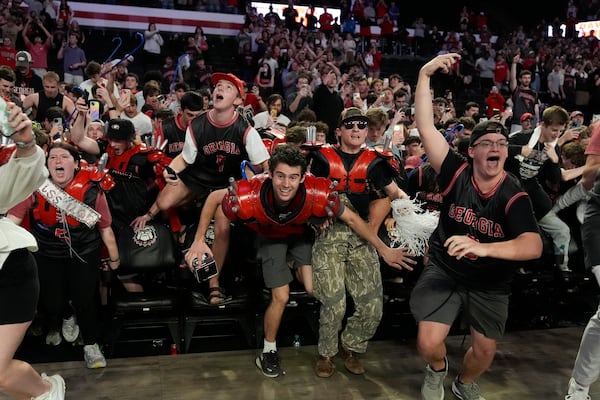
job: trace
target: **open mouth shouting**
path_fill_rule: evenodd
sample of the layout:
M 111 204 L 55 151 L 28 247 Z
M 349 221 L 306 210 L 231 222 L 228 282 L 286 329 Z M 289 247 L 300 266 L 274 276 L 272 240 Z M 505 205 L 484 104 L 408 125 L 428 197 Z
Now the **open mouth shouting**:
M 60 166 L 56 166 L 54 169 L 54 175 L 61 176 L 63 176 L 65 172 L 65 171 L 64 167 Z
M 495 168 L 499 166 L 500 158 L 498 155 L 490 155 L 486 160 L 487 165 Z

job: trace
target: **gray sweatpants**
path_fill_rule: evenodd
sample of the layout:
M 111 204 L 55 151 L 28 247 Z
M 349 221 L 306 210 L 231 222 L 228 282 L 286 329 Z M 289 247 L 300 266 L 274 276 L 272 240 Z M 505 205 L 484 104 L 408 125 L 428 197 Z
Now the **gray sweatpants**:
M 572 375 L 577 382 L 583 385 L 589 385 L 595 382 L 598 378 L 600 374 L 600 306 L 597 311 L 590 319 L 584 331 L 575 363 Z M 585 254 L 585 263 L 587 268 L 593 268 L 600 265 L 600 252 L 597 247 L 600 242 L 600 192 L 597 190 L 600 186 L 598 180 L 587 206 L 584 221 L 582 225 L 582 237 Z

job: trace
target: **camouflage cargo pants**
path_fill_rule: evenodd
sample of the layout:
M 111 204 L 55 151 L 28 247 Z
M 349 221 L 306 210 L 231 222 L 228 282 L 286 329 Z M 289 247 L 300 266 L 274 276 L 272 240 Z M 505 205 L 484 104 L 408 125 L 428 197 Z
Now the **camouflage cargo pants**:
M 355 305 L 355 312 L 348 318 L 347 323 L 341 335 L 341 341 L 350 350 L 360 353 L 366 352 L 368 340 L 372 338 L 381 320 L 383 304 L 383 293 L 379 259 L 375 249 L 362 239 L 345 224 L 338 221 L 317 238 L 313 247 L 313 276 L 314 294 L 321 303 L 319 325 L 318 353 L 323 356 L 334 356 L 338 351 L 338 337 L 346 310 L 346 291 L 352 298 Z

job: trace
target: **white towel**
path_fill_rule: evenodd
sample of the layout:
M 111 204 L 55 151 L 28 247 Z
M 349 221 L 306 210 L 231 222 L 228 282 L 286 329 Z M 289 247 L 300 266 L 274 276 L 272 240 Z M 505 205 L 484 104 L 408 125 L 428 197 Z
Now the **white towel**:
M 534 129 L 532 134 L 527 145 L 531 148 L 535 148 L 535 147 L 538 142 L 541 135 L 541 126 L 542 125 L 538 126 Z M 525 158 L 520 154 L 519 154 L 514 157 L 518 160 L 521 161 Z M 552 146 L 555 146 L 557 142 L 558 138 L 557 139 L 552 142 L 551 141 Z

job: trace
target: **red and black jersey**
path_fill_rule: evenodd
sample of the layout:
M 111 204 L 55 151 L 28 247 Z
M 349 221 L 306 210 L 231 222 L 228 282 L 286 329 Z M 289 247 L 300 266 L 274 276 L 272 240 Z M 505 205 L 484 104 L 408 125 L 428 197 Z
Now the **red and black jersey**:
M 156 133 L 156 143 L 163 143 L 166 139 L 168 142 L 164 150 L 166 155 L 171 158 L 175 158 L 183 149 L 186 133 L 187 126 L 182 125 L 181 120 L 181 116 L 179 113 L 178 115 L 164 119 L 159 126 Z
M 515 176 L 506 172 L 494 188 L 484 193 L 478 187 L 472 175 L 472 168 L 464 157 L 449 149 L 438 176 L 440 192 L 444 199 L 440 211 L 440 221 L 430 240 L 430 253 L 432 262 L 444 269 L 459 282 L 469 288 L 495 290 L 506 293 L 510 292 L 510 285 L 517 262 L 493 258 L 465 257 L 459 260 L 449 255 L 444 245 L 445 240 L 454 235 L 466 235 L 481 243 L 501 242 L 511 240 L 526 232 L 539 232 L 530 199 Z
M 192 187 L 197 186 L 207 187 L 213 189 L 227 188 L 229 177 L 241 178 L 240 166 L 243 161 L 249 159 L 245 145 L 245 139 L 248 132 L 252 127 L 238 114 L 234 121 L 227 125 L 219 125 L 210 119 L 209 113 L 204 113 L 195 118 L 190 125 L 197 154 L 193 165 L 188 166 L 179 176 L 185 184 Z

